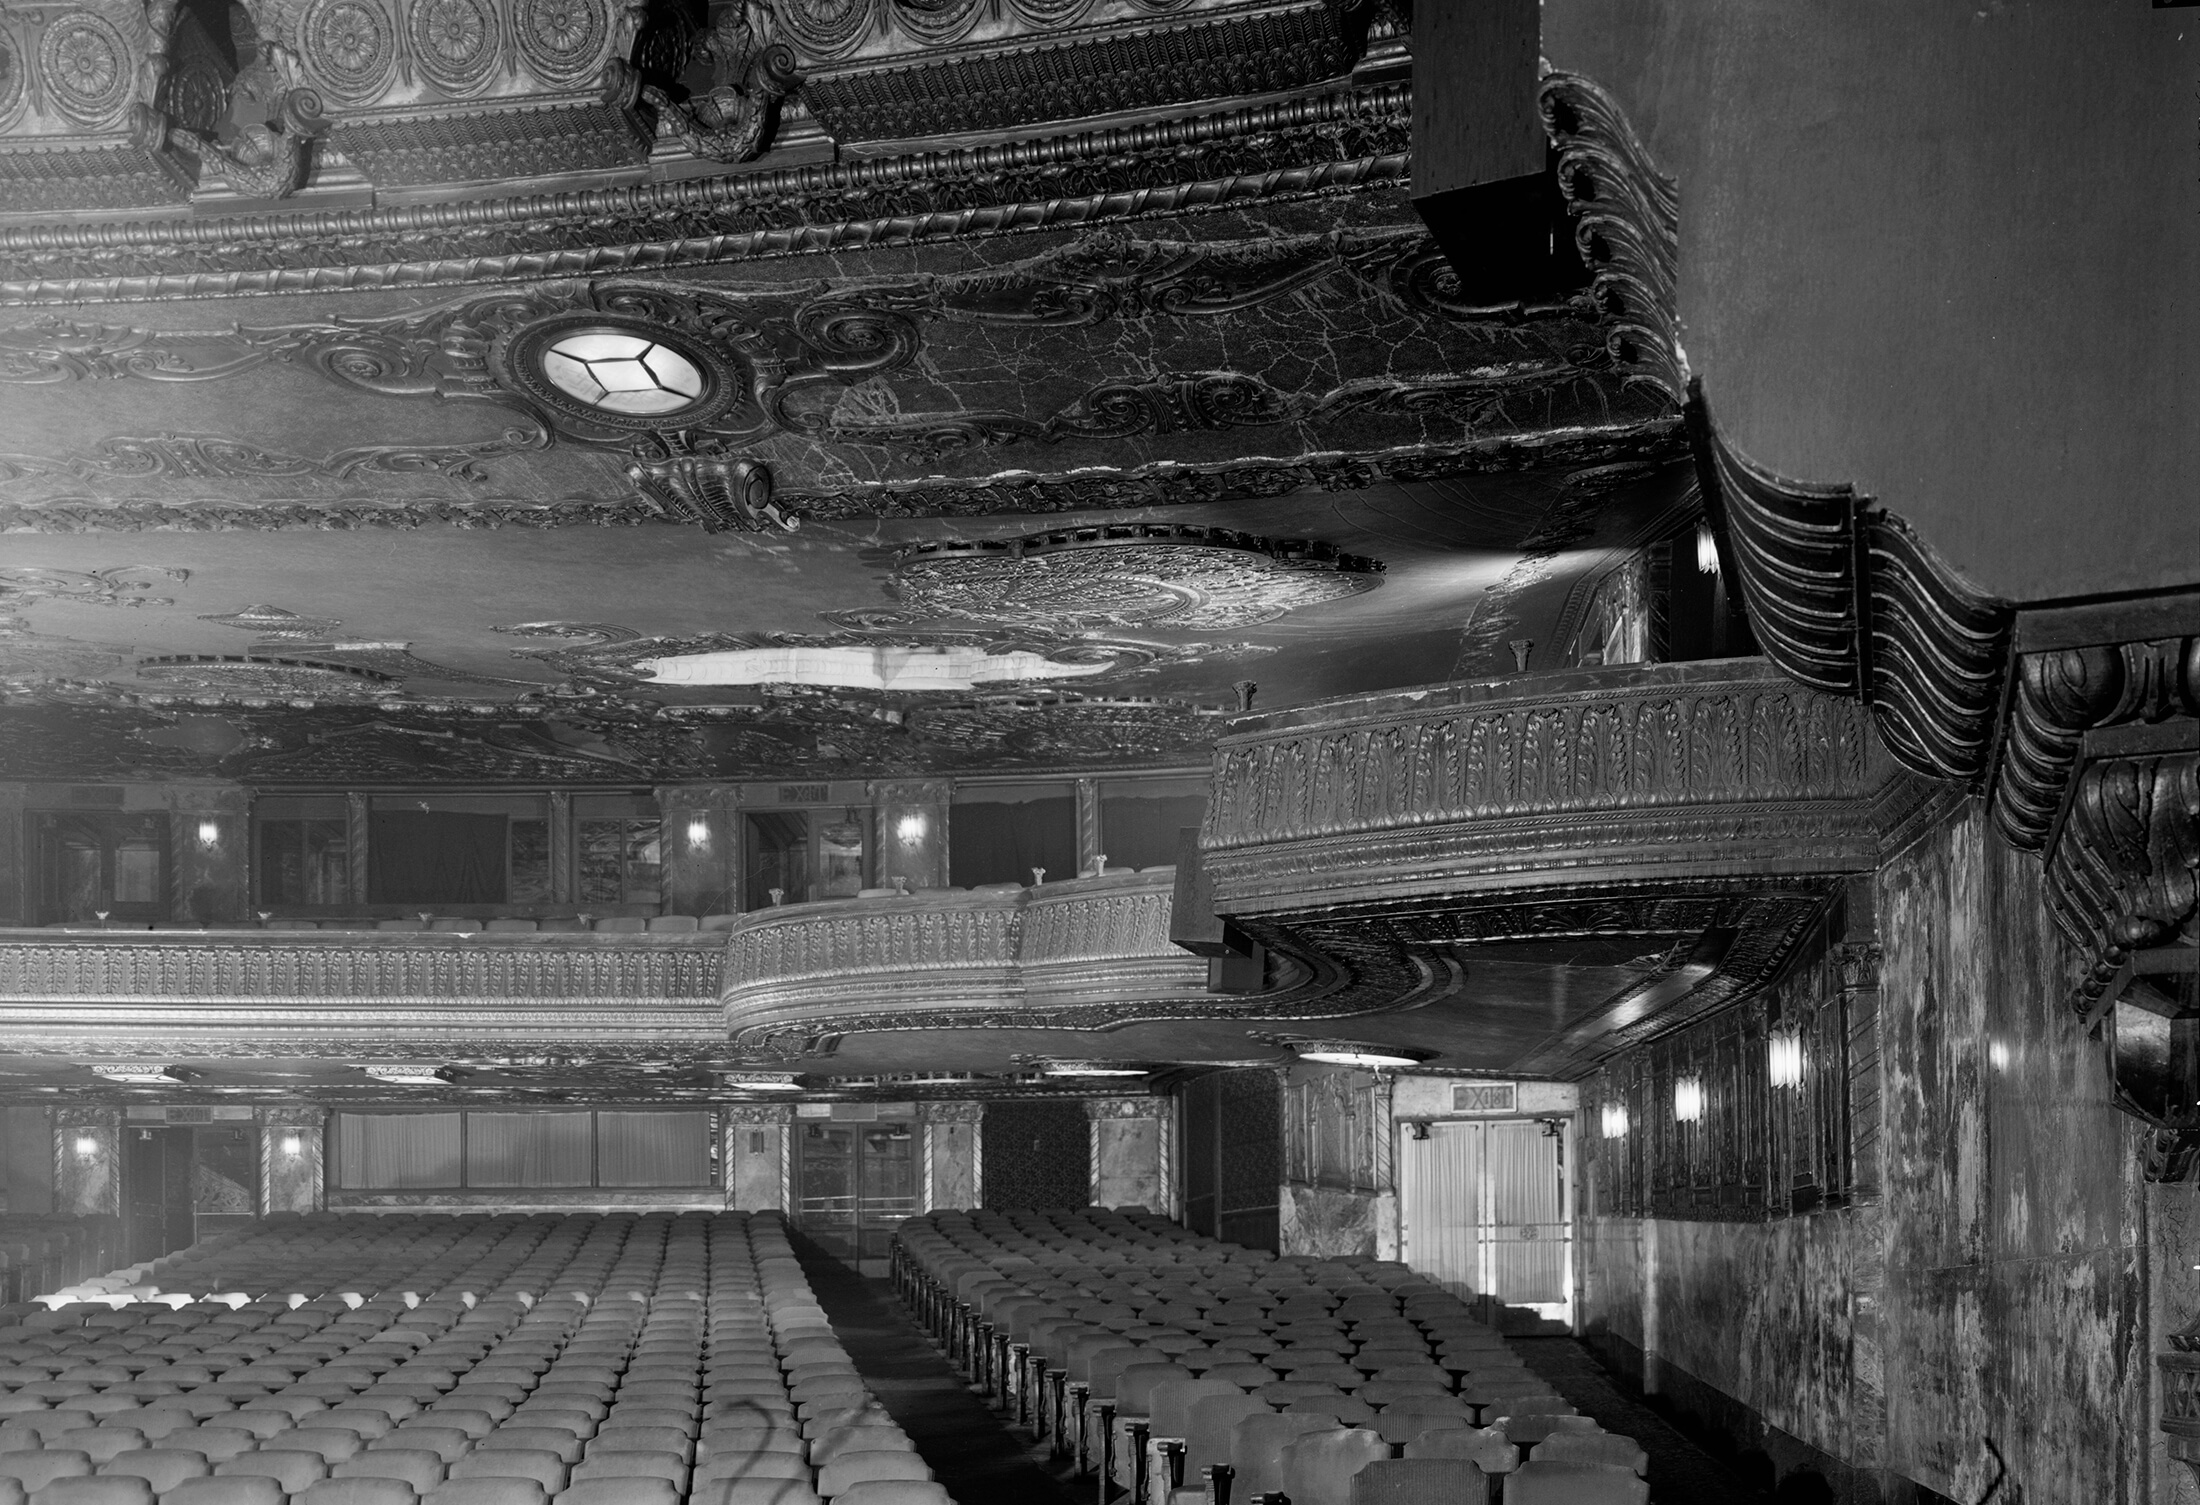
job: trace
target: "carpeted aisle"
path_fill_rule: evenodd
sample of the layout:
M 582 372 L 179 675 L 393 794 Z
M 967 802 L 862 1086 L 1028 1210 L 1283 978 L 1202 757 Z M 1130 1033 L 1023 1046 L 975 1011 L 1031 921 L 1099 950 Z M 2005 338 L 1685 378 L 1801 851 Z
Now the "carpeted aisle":
M 1507 1343 L 1528 1366 L 1584 1414 L 1592 1417 L 1607 1431 L 1632 1437 L 1648 1452 L 1651 1498 L 1655 1505 L 1760 1505 L 1769 1496 L 1749 1484 L 1641 1401 L 1623 1392 L 1586 1347 L 1569 1337 L 1507 1337 Z
M 1090 1490 L 1071 1491 L 1044 1468 L 1044 1448 L 1028 1444 L 988 1409 L 898 1305 L 886 1280 L 865 1278 L 796 1234 L 792 1240 L 808 1280 L 836 1333 L 861 1375 L 959 1505 L 1090 1505 Z

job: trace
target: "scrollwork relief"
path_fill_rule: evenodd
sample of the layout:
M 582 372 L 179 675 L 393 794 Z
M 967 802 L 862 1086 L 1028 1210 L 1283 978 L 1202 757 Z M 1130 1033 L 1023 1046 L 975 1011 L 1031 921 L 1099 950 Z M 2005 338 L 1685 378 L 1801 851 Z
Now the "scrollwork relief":
M 545 447 L 551 438 L 547 430 L 532 424 L 508 430 L 500 439 L 439 446 L 376 445 L 352 447 L 314 458 L 219 435 L 165 433 L 141 437 L 113 437 L 100 440 L 87 451 L 55 456 L 0 452 L 0 485 L 33 478 L 62 477 L 83 481 L 237 479 L 304 479 L 346 481 L 369 475 L 432 475 L 477 484 L 487 481 L 480 460 Z

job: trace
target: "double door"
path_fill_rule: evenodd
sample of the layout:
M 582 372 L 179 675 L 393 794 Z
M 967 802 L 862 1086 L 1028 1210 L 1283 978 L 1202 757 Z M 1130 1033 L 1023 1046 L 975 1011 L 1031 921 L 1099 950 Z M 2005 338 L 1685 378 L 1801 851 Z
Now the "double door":
M 40 918 L 43 923 L 110 921 L 144 923 L 167 919 L 168 820 L 165 814 L 74 813 L 52 812 L 37 816 L 40 877 Z
M 250 1222 L 257 1212 L 258 1131 L 255 1125 L 217 1123 L 192 1127 L 125 1123 L 123 1134 L 122 1183 L 127 1263 L 141 1263 L 174 1251 L 222 1229 Z
M 1406 1263 L 1455 1294 L 1485 1306 L 1485 1320 L 1494 1320 L 1499 1308 L 1524 1309 L 1536 1317 L 1571 1321 L 1572 1229 L 1565 1186 L 1564 1139 L 1557 1121 L 1506 1120 L 1431 1123 L 1425 1140 L 1402 1135 L 1398 1155 L 1401 1219 Z
M 917 1211 L 916 1129 L 901 1121 L 844 1122 L 797 1120 L 794 1126 L 795 1225 L 824 1251 L 855 1266 L 864 1275 L 887 1274 L 891 1240 L 898 1225 Z

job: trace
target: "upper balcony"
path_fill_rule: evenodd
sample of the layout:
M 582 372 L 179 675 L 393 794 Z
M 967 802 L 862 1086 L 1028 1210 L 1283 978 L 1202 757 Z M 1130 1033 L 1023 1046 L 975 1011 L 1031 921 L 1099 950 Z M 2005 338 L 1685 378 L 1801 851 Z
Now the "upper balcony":
M 1123 1020 L 1204 1012 L 1211 1003 L 1205 963 L 1169 941 L 1174 869 L 1156 868 L 1023 887 L 1009 884 L 787 906 L 744 915 L 731 928 L 723 1000 L 726 1026 L 737 1046 L 755 1049 L 827 1033 L 926 1028 L 1100 1028 Z
M 122 1056 L 171 1062 L 220 1057 L 322 1057 L 430 1059 L 569 1053 L 615 1057 L 708 1054 L 720 1041 L 715 1007 L 725 937 L 717 933 L 538 933 L 223 930 L 149 931 L 0 930 L 0 1026 L 10 1050 L 92 1058 Z

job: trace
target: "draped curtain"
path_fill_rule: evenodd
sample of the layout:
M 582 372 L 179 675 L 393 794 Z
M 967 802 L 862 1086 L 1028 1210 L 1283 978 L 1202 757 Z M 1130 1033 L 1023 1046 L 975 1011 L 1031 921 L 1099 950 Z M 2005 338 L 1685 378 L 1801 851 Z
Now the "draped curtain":
M 459 1186 L 461 1182 L 461 1114 L 455 1112 L 420 1114 L 340 1114 L 336 1116 L 338 1184 L 347 1189 L 370 1190 Z
M 710 1115 L 706 1112 L 636 1111 L 598 1111 L 597 1116 L 597 1183 L 606 1187 L 706 1187 L 710 1181 Z
M 369 902 L 379 904 L 497 904 L 506 902 L 507 817 L 503 815 L 432 811 L 374 811 L 369 819 Z
M 592 1126 L 589 1112 L 474 1112 L 467 1114 L 466 1183 L 469 1187 L 585 1187 L 592 1184 Z
M 954 803 L 949 816 L 950 882 L 958 886 L 1013 882 L 1029 884 L 1033 867 L 1044 867 L 1050 879 L 1058 880 L 1078 875 L 1075 798 L 1065 796 L 1007 803 Z

